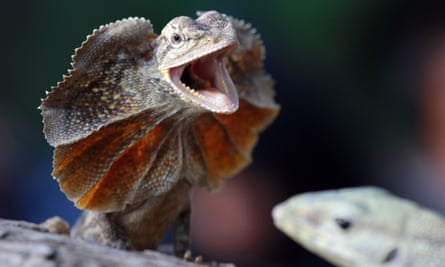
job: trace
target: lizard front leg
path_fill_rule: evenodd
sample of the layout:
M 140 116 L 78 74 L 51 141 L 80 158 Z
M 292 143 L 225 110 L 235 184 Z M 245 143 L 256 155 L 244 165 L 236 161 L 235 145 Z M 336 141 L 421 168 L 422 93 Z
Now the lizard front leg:
M 176 225 L 181 225 L 181 229 L 178 233 L 180 237 L 180 241 L 174 241 L 175 253 L 182 258 L 188 248 L 189 240 L 189 235 L 190 195 L 191 185 L 183 178 L 168 192 L 159 196 L 153 197 L 134 205 L 129 206 L 122 211 L 109 213 L 104 213 L 89 211 L 84 212 L 74 227 L 72 235 L 80 238 L 116 248 L 141 250 L 148 249 L 156 249 L 164 237 L 169 227 L 179 216 L 181 220 L 185 219 L 186 224 L 178 223 Z
M 190 248 L 191 238 L 190 239 L 191 211 L 191 207 L 190 202 L 184 207 L 184 210 L 180 213 L 178 217 L 175 221 L 173 225 L 173 244 L 174 254 L 178 257 L 185 257 L 186 253 Z
M 72 230 L 71 235 L 76 238 L 80 238 L 85 240 L 115 248 L 129 250 L 133 249 L 132 244 L 127 235 L 123 226 L 119 224 L 115 213 L 103 213 L 91 211 L 84 211 L 77 221 Z

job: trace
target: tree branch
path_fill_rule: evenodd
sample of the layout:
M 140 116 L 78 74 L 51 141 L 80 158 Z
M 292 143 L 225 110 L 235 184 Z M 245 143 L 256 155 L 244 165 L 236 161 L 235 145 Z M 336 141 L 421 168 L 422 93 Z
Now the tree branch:
M 90 243 L 83 240 L 71 238 L 67 235 L 49 232 L 45 225 L 39 225 L 27 222 L 0 219 L 0 266 L 5 267 L 34 266 L 60 266 L 64 267 L 73 266 L 127 266 L 142 267 L 153 266 L 170 267 L 174 266 L 185 267 L 198 267 L 203 265 L 196 264 L 156 251 L 151 251 L 147 250 L 142 252 L 125 251 Z M 231 264 L 225 264 L 211 263 L 210 266 L 227 267 L 235 267 Z

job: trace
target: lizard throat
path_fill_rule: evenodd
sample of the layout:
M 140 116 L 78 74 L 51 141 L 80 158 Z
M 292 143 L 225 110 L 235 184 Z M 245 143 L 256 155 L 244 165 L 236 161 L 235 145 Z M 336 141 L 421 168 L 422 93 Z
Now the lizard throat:
M 239 103 L 237 90 L 223 62 L 224 55 L 227 55 L 227 48 L 214 53 L 206 55 L 198 59 L 183 65 L 175 67 L 169 69 L 168 73 L 170 80 L 178 91 L 181 96 L 210 111 L 218 113 L 233 113 L 238 109 Z

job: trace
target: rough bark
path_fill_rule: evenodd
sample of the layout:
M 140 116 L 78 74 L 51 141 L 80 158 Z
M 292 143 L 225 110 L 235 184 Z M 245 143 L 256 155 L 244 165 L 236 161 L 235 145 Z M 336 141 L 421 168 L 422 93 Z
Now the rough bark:
M 68 235 L 52 233 L 44 226 L 26 222 L 0 219 L 0 266 L 5 267 L 39 266 L 44 267 L 60 266 L 64 267 L 73 266 L 92 266 L 96 267 L 101 266 L 133 266 L 137 267 L 158 266 L 166 267 L 175 266 L 192 267 L 203 266 L 191 262 L 187 262 L 181 259 L 155 251 L 146 251 L 140 252 L 126 251 L 89 243 L 83 240 L 70 238 Z M 210 266 L 230 267 L 235 265 L 229 264 L 223 264 L 211 263 Z

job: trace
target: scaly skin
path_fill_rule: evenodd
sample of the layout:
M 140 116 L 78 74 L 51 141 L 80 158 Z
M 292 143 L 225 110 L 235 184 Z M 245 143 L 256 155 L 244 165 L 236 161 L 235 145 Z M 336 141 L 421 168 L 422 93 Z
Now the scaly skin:
M 334 190 L 297 195 L 278 205 L 273 210 L 273 217 L 275 225 L 286 234 L 306 248 L 338 266 L 349 267 L 401 267 L 418 266 L 439 267 L 445 265 L 445 218 L 434 212 L 419 206 L 411 201 L 396 197 L 381 189 L 373 187 L 361 187 L 349 189 Z
M 218 188 L 225 177 L 235 174 L 251 162 L 251 154 L 259 134 L 272 122 L 279 112 L 279 107 L 273 100 L 274 91 L 272 79 L 263 71 L 264 49 L 261 40 L 250 25 L 214 11 L 200 13 L 196 20 L 186 17 L 176 17 L 166 25 L 159 36 L 155 34 L 149 21 L 141 18 L 129 18 L 103 26 L 93 32 L 75 53 L 69 75 L 50 91 L 40 106 L 43 118 L 45 138 L 54 149 L 53 175 L 66 195 L 79 208 L 87 210 L 76 225 L 72 234 L 113 246 L 139 249 L 156 248 L 168 227 L 189 204 L 189 192 L 193 186 L 205 186 L 211 189 Z

